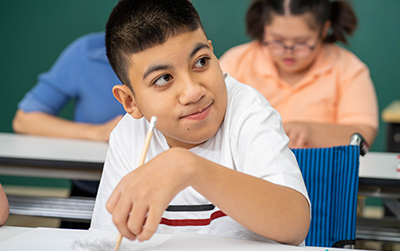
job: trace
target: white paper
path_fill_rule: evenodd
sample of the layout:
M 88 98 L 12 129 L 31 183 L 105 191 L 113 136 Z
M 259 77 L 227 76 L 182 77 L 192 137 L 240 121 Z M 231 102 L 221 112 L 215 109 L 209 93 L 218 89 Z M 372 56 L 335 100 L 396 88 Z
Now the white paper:
M 154 249 L 154 251 L 177 251 L 182 250 L 189 251 L 205 251 L 203 250 L 212 251 L 222 251 L 220 250 L 239 251 L 247 250 L 256 251 L 260 250 L 264 251 L 266 250 L 283 251 L 303 251 L 308 250 L 300 247 L 284 245 L 242 240 L 226 238 L 204 235 L 184 233 L 177 233 L 166 241 Z M 327 250 L 321 248 L 321 251 Z
M 256 242 L 219 237 L 196 234 L 184 233 L 179 233 L 172 235 L 155 234 L 149 241 L 142 242 L 130 241 L 124 238 L 118 251 L 177 251 L 181 250 L 188 251 L 241 251 L 245 250 L 258 251 L 272 250 L 277 251 L 345 251 L 350 249 L 342 249 L 315 247 L 301 247 L 277 244 L 272 244 L 260 242 Z M 0 251 L 86 251 L 90 250 L 103 251 L 114 251 L 117 234 L 116 232 L 89 230 L 74 230 L 51 228 L 36 228 L 4 241 L 0 243 Z
M 178 251 L 182 250 L 189 251 L 227 251 L 225 250 L 234 251 L 245 251 L 249 250 L 254 251 L 263 251 L 267 250 L 280 251 L 355 251 L 352 249 L 324 248 L 325 247 L 301 247 L 288 245 L 259 242 L 226 238 L 205 235 L 185 233 L 178 233 L 169 238 L 169 239 L 153 249 L 153 251 Z

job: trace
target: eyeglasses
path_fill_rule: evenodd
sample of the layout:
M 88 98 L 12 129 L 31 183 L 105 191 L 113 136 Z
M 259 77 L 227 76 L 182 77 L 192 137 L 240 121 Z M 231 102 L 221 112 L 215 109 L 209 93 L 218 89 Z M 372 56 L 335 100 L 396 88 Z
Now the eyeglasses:
M 318 37 L 316 42 L 314 45 L 310 45 L 306 43 L 296 43 L 291 46 L 286 46 L 283 42 L 279 41 L 263 41 L 262 44 L 268 46 L 272 54 L 277 55 L 279 56 L 284 54 L 287 50 L 291 50 L 294 56 L 304 57 L 310 55 L 311 53 L 315 48 L 318 44 L 320 40 L 320 37 Z

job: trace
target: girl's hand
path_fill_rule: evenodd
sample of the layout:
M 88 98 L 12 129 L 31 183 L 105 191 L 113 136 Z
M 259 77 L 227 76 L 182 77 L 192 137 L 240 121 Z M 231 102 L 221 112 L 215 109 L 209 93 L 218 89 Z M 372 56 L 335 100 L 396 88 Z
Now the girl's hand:
M 306 148 L 311 138 L 312 132 L 311 128 L 307 123 L 301 122 L 290 122 L 288 123 L 283 124 L 284 128 L 285 131 L 290 140 L 289 143 L 289 147 L 292 148 Z

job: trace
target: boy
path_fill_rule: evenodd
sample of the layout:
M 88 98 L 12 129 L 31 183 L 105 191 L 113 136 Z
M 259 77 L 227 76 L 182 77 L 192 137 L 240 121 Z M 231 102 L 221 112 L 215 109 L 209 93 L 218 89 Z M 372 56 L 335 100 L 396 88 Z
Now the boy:
M 302 243 L 307 234 L 310 220 L 309 201 L 302 177 L 294 157 L 287 145 L 288 139 L 284 133 L 278 114 L 260 94 L 250 87 L 239 83 L 228 75 L 223 75 L 210 43 L 207 39 L 198 15 L 191 3 L 186 0 L 121 0 L 110 15 L 106 28 L 106 45 L 109 62 L 124 85 L 114 86 L 113 93 L 128 113 L 112 132 L 109 142 L 110 146 L 103 172 L 92 220 L 91 228 L 109 230 L 116 227 L 123 236 L 131 240 L 147 240 L 155 233 L 171 233 L 183 231 L 262 241 L 274 241 L 296 245 Z M 147 155 L 147 163 L 136 169 L 151 116 L 158 117 L 156 128 Z

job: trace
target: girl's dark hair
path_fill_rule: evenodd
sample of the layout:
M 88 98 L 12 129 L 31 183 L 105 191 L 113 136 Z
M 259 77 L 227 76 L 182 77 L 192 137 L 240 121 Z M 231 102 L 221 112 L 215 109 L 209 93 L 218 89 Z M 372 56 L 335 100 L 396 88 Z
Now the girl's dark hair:
M 131 55 L 164 43 L 171 37 L 185 33 L 194 31 L 200 28 L 204 31 L 199 15 L 189 0 L 120 0 L 111 13 L 106 25 L 106 33 L 105 40 L 107 57 L 112 68 L 122 83 L 132 88 L 128 77 L 129 59 Z
M 357 26 L 357 19 L 354 11 L 352 7 L 348 2 L 342 1 L 318 0 L 254 0 L 250 6 L 247 13 L 246 18 L 247 33 L 252 39 L 256 39 L 262 42 L 264 35 L 264 26 L 271 23 L 273 14 L 279 15 L 283 15 L 287 14 L 284 6 L 285 2 L 289 1 L 288 6 L 291 15 L 300 15 L 308 12 L 315 18 L 315 25 L 310 24 L 310 28 L 314 29 L 316 28 L 321 29 L 328 19 L 331 23 L 331 30 L 323 42 L 332 43 L 338 41 L 347 44 L 346 35 L 351 35 Z

